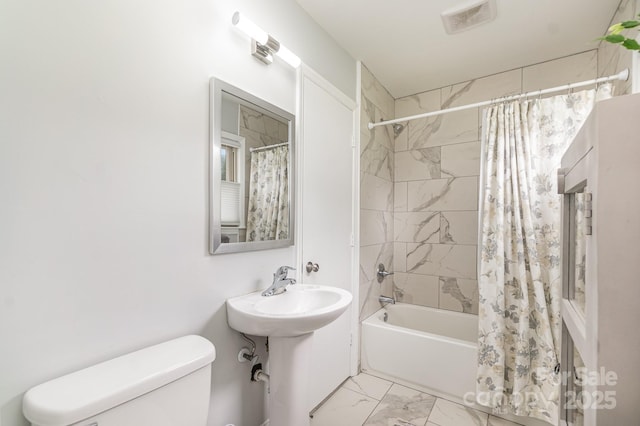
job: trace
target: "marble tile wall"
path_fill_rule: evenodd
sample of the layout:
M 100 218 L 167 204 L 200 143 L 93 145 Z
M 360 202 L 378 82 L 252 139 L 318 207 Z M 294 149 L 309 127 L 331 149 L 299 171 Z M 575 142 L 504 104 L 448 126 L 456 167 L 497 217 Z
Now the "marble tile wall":
M 480 165 L 480 147 L 482 110 L 475 109 L 409 122 L 398 136 L 394 136 L 390 126 L 368 130 L 367 122 L 401 117 L 564 84 L 613 74 L 631 66 L 631 52 L 603 43 L 597 49 L 472 80 L 394 100 L 367 68 L 362 65 L 361 134 L 360 166 L 361 170 L 360 279 L 360 316 L 362 320 L 379 309 L 378 294 L 391 294 L 399 301 L 477 314 L 477 271 L 478 209 Z M 611 22 L 631 19 L 639 13 L 638 0 L 623 0 Z M 383 263 L 396 273 L 382 285 L 377 283 L 375 272 L 378 263 Z M 616 95 L 630 93 L 630 82 L 618 84 Z
M 360 259 L 359 288 L 360 297 L 359 304 L 360 320 L 365 319 L 380 308 L 378 297 L 382 294 L 391 295 L 392 278 L 386 278 L 382 284 L 378 283 L 376 275 L 377 264 L 383 263 L 388 271 L 392 269 L 394 241 L 394 221 L 393 217 L 394 203 L 394 138 L 390 126 L 381 126 L 369 131 L 367 126 L 369 122 L 375 122 L 384 119 L 392 119 L 395 115 L 395 102 L 393 98 L 364 65 L 361 68 L 361 121 L 360 132 Z
M 479 180 L 481 160 L 480 138 L 482 111 L 477 108 L 435 117 L 411 121 L 395 139 L 393 186 L 389 191 L 393 194 L 393 255 L 388 257 L 393 258 L 393 295 L 398 301 L 476 314 L 478 310 L 477 261 Z M 472 80 L 395 100 L 395 118 L 477 102 L 512 94 L 541 89 L 597 77 L 598 51 L 594 49 L 583 53 Z

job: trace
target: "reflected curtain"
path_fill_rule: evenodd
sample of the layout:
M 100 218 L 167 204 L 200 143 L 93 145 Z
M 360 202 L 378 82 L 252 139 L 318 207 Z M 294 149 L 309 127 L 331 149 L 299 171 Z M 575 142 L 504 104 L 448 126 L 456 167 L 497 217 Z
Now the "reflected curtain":
M 557 172 L 563 154 L 592 108 L 596 95 L 594 89 L 545 99 L 511 102 L 490 107 L 486 110 L 483 130 L 485 161 L 479 270 L 479 325 L 477 402 L 492 408 L 496 414 L 512 414 L 537 418 L 557 425 L 560 377 L 553 371 L 559 362 L 561 329 L 560 305 L 562 294 L 560 255 L 561 251 L 561 199 L 557 192 Z M 606 98 L 612 87 L 607 85 L 600 88 L 598 97 Z
M 281 145 L 251 152 L 249 198 L 247 220 L 247 241 L 258 241 L 283 239 L 289 237 L 289 213 L 288 164 L 289 150 L 288 145 Z

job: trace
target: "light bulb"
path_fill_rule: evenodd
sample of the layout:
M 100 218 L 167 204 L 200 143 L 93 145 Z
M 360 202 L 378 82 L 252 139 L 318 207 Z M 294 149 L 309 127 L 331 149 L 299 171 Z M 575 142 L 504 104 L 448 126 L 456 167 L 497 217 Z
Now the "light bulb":
M 267 33 L 250 20 L 243 15 L 241 15 L 237 10 L 232 17 L 232 24 L 238 28 L 250 37 L 255 40 L 262 45 L 266 45 L 269 37 Z
M 281 44 L 280 47 L 276 53 L 278 56 L 294 68 L 298 68 L 300 66 L 301 62 L 300 58 L 287 48 Z

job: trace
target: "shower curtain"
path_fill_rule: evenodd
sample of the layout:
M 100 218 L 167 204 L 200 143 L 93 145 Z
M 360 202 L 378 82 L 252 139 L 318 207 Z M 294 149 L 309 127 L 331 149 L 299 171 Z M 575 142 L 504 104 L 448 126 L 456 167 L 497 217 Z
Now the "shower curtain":
M 479 264 L 479 333 L 477 391 L 476 396 L 478 403 L 492 408 L 495 413 L 534 417 L 556 425 L 559 412 L 560 375 L 556 371 L 560 356 L 561 321 L 560 312 L 561 292 L 560 237 L 561 212 L 556 177 L 562 155 L 592 108 L 596 95 L 594 89 L 545 99 L 518 101 L 492 106 L 485 111 L 484 132 L 485 161 L 481 233 L 481 250 Z M 598 99 L 610 96 L 611 86 L 607 84 L 598 90 Z
M 288 166 L 289 148 L 287 144 L 251 152 L 249 198 L 247 220 L 247 241 L 258 241 L 283 239 L 289 237 L 289 206 L 288 183 Z

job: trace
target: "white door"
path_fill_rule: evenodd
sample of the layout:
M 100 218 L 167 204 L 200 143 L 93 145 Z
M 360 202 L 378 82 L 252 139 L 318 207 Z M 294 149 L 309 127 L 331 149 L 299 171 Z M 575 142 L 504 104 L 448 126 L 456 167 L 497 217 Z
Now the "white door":
M 299 194 L 301 218 L 301 240 L 298 266 L 300 270 L 298 274 L 302 283 L 329 285 L 345 289 L 353 293 L 353 282 L 354 248 L 352 242 L 354 217 L 353 166 L 353 137 L 355 104 L 335 88 L 313 74 L 303 71 L 301 78 L 301 173 L 301 186 Z M 309 409 L 314 408 L 350 375 L 352 316 L 350 309 L 334 322 L 315 332 L 311 365 Z M 317 272 L 306 273 L 305 266 L 308 262 L 316 263 L 320 266 Z M 354 299 L 352 307 L 358 304 Z

